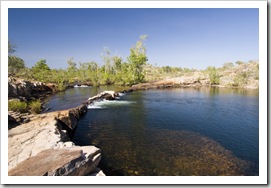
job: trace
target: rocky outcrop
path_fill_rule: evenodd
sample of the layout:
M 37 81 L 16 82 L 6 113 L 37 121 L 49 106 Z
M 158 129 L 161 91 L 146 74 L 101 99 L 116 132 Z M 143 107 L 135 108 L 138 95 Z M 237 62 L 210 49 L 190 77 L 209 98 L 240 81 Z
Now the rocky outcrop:
M 92 172 L 97 173 L 95 170 L 98 165 L 101 158 L 101 154 L 99 149 L 93 146 L 77 147 L 70 147 L 72 148 L 58 149 L 50 149 L 44 150 L 34 156 L 29 158 L 21 163 L 16 167 L 9 171 L 9 176 L 79 176 L 88 175 L 92 173 Z
M 80 106 L 72 109 L 54 112 L 38 115 L 32 118 L 30 122 L 21 125 L 9 130 L 8 134 L 8 159 L 9 175 L 19 176 L 20 175 L 26 176 L 53 175 L 103 175 L 102 171 L 96 169 L 101 158 L 101 150 L 93 146 L 76 146 L 70 141 L 76 129 L 79 118 L 87 112 L 87 108 L 85 104 Z
M 95 96 L 89 98 L 86 103 L 89 104 L 90 104 L 96 101 L 105 100 L 103 99 L 108 100 L 115 100 L 117 96 L 118 98 L 119 94 L 120 93 L 113 91 L 105 91 Z
M 40 99 L 43 98 L 49 94 L 53 93 L 53 88 L 56 87 L 52 84 L 47 84 L 47 85 L 44 83 L 35 81 L 35 82 L 28 81 L 17 78 L 9 77 L 8 80 L 8 97 L 9 99 L 13 99 L 16 98 L 21 100 L 28 101 L 36 99 Z
M 133 85 L 128 91 L 144 90 L 149 89 L 162 89 L 166 88 L 181 87 L 200 87 L 204 85 L 206 85 L 206 83 L 201 82 L 195 79 L 187 80 L 182 79 L 184 78 L 178 79 L 174 78 L 176 79 L 168 79 L 166 80 L 149 83 L 144 83 Z
M 8 129 L 14 128 L 15 127 L 19 125 L 24 123 L 28 123 L 30 120 L 30 118 L 34 117 L 34 115 L 29 113 L 23 113 L 11 111 L 9 111 L 8 114 Z
M 181 76 L 167 77 L 162 78 L 162 80 L 139 84 L 134 85 L 130 90 L 134 91 L 135 90 L 156 89 L 176 87 L 199 87 L 203 86 L 226 87 L 234 88 L 255 89 L 259 88 L 259 61 L 251 61 L 247 63 L 243 62 L 237 62 L 238 66 L 231 63 L 227 63 L 221 68 L 215 68 L 216 75 L 219 79 L 218 83 L 211 83 L 210 78 L 213 73 L 206 70 L 195 70 L 185 73 L 183 71 Z M 167 75 L 170 76 L 172 75 Z
M 85 114 L 86 112 L 87 114 L 87 106 L 83 104 L 78 107 L 67 110 L 55 112 L 52 112 L 54 115 L 58 123 L 57 125 L 59 130 L 65 130 L 70 138 L 72 138 L 78 124 L 79 118 Z

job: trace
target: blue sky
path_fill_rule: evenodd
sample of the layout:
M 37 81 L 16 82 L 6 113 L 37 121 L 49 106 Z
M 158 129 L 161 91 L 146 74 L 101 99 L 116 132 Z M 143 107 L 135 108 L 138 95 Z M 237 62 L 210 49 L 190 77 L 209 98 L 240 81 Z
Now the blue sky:
M 197 9 L 178 8 L 174 9 L 57 9 L 32 9 L 14 8 L 8 10 L 8 37 L 11 42 L 17 45 L 17 51 L 13 54 L 20 57 L 25 61 L 27 67 L 32 67 L 35 63 L 41 59 L 46 59 L 48 65 L 52 68 L 67 68 L 67 59 L 74 57 L 75 62 L 86 62 L 95 61 L 102 65 L 101 53 L 104 47 L 108 47 L 112 55 L 119 55 L 125 60 L 129 55 L 129 51 L 143 33 L 148 35 L 146 42 L 148 61 L 151 65 L 184 67 L 200 69 L 204 69 L 208 66 L 213 66 L 220 67 L 226 62 L 246 61 L 259 59 L 259 13 L 258 9 L 240 9 L 236 8 L 230 9 L 207 8 Z

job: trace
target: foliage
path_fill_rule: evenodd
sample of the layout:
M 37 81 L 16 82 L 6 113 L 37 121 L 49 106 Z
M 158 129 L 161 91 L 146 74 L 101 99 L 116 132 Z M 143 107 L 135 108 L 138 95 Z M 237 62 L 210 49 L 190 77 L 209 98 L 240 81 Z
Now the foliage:
M 35 100 L 37 101 L 31 101 L 29 104 L 30 111 L 36 114 L 39 114 L 40 113 L 42 108 L 42 104 L 40 100 Z
M 143 69 L 146 64 L 147 60 L 146 49 L 144 45 L 144 41 L 147 37 L 147 35 L 142 35 L 139 41 L 137 41 L 136 46 L 132 47 L 130 50 L 130 56 L 128 57 L 128 61 L 130 64 L 130 69 L 133 75 L 132 80 L 132 84 L 140 83 L 144 81 L 145 74 Z
M 25 65 L 25 64 L 24 60 L 19 57 L 12 55 L 16 50 L 15 51 L 16 45 L 12 43 L 9 40 L 8 42 L 8 71 L 9 75 L 13 75 L 13 76 L 18 74 L 21 70 L 26 68 Z
M 172 72 L 172 67 L 168 66 L 163 66 L 162 68 L 163 72 L 170 73 Z
M 240 65 L 238 66 L 245 64 L 245 62 L 239 61 L 234 62 L 237 64 L 235 65 Z
M 16 56 L 11 55 L 9 56 L 8 57 L 8 71 L 10 75 L 15 75 L 23 69 L 26 68 L 25 65 L 24 60 Z
M 51 74 L 50 74 L 51 72 L 49 67 L 46 63 L 46 60 L 44 59 L 39 60 L 41 61 L 36 62 L 34 66 L 31 68 L 31 72 L 34 79 L 42 82 L 49 82 L 51 79 Z
M 241 72 L 239 73 L 234 77 L 233 82 L 233 86 L 243 87 L 244 86 L 248 83 L 248 73 L 246 72 Z
M 16 45 L 10 42 L 10 39 L 8 42 L 8 53 L 9 55 L 13 54 L 16 50 L 15 51 Z
M 208 66 L 207 69 L 207 73 L 209 77 L 210 81 L 211 86 L 212 85 L 215 85 L 220 83 L 220 77 L 218 73 L 218 72 L 215 67 L 211 66 Z
M 11 111 L 20 112 L 22 113 L 27 112 L 28 108 L 27 109 L 27 104 L 26 102 L 22 102 L 18 100 L 9 100 L 8 103 L 8 110 Z
M 68 62 L 67 75 L 68 79 L 68 83 L 72 83 L 76 80 L 77 74 L 77 69 L 75 61 L 74 63 L 74 58 L 70 58 L 69 60 L 68 58 L 67 64 Z
M 41 59 L 30 69 L 26 67 L 22 59 L 11 54 L 15 52 L 15 46 L 9 42 L 9 74 L 15 75 L 28 80 L 33 80 L 53 83 L 57 85 L 57 90 L 60 91 L 64 90 L 69 85 L 78 82 L 85 82 L 94 86 L 107 85 L 131 85 L 144 82 L 151 82 L 171 78 L 183 76 L 195 77 L 196 82 L 197 81 L 209 79 L 211 85 L 218 84 L 242 87 L 252 83 L 252 84 L 257 85 L 259 78 L 259 65 L 258 61 L 249 61 L 248 63 L 240 61 L 235 62 L 235 64 L 230 62 L 224 63 L 222 68 L 209 67 L 205 70 L 201 71 L 184 67 L 176 67 L 166 66 L 160 67 L 156 65 L 152 65 L 147 63 L 148 60 L 146 52 L 145 41 L 148 35 L 142 35 L 133 47 L 131 47 L 129 56 L 125 60 L 121 57 L 117 55 L 112 55 L 108 48 L 104 48 L 101 54 L 102 63 L 100 64 L 94 61 L 86 62 L 75 62 L 74 57 L 67 60 L 68 65 L 67 69 L 51 69 L 47 64 L 45 59 Z
M 226 62 L 228 63 L 224 63 L 222 68 L 227 70 L 228 69 L 232 69 L 234 66 L 235 65 L 231 62 Z

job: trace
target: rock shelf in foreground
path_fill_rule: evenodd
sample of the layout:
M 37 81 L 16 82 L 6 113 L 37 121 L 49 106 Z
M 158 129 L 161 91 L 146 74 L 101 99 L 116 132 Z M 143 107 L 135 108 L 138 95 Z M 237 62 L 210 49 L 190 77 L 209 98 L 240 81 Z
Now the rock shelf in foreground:
M 9 176 L 32 176 L 51 175 L 49 176 L 76 175 L 80 176 L 87 175 L 91 175 L 104 176 L 103 172 L 99 169 L 97 167 L 101 158 L 101 153 L 100 149 L 93 146 L 76 146 L 70 141 L 76 129 L 79 118 L 87 112 L 86 104 L 79 107 L 67 110 L 60 111 L 39 115 L 29 122 L 21 125 L 9 130 L 8 134 L 8 160 Z

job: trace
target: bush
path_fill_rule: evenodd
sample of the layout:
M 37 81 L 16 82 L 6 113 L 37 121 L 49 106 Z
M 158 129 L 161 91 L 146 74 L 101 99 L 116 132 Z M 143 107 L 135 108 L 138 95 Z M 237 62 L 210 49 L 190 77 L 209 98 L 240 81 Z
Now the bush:
M 27 104 L 26 102 L 22 102 L 18 100 L 9 100 L 8 103 L 8 109 L 9 111 L 13 111 L 22 113 L 27 112 L 28 108 L 27 110 Z
M 36 100 L 38 101 L 31 101 L 29 105 L 31 112 L 36 113 L 37 114 L 41 112 L 42 102 L 41 104 L 40 100 Z
M 241 72 L 239 73 L 235 76 L 233 86 L 235 86 L 244 87 L 248 82 L 248 77 L 249 77 L 247 72 Z
M 207 66 L 207 72 L 210 80 L 210 84 L 212 85 L 216 85 L 220 83 L 220 77 L 218 73 L 216 68 L 214 67 L 209 66 L 208 68 Z

